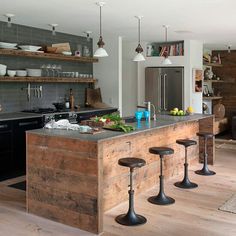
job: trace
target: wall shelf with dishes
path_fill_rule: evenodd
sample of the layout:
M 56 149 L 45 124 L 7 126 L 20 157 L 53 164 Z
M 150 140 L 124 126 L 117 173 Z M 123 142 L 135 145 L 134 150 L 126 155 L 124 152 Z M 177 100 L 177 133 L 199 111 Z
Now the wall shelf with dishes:
M 82 57 L 65 55 L 61 54 L 51 53 L 45 53 L 42 51 L 37 51 L 33 52 L 27 51 L 18 50 L 8 49 L 0 49 L 0 55 L 7 56 L 14 56 L 23 57 L 34 58 L 45 59 L 58 60 L 69 61 L 85 63 L 94 63 L 98 62 L 98 60 L 97 58 L 89 57 Z
M 153 42 L 148 44 L 147 47 L 147 57 L 159 57 L 164 56 L 165 52 L 168 52 L 168 56 L 184 56 L 184 41 L 174 41 L 170 42 Z
M 93 78 L 77 78 L 59 77 L 32 77 L 28 76 L 24 77 L 16 77 L 2 76 L 4 77 L 0 77 L 0 82 L 22 82 L 41 83 L 96 83 L 97 81 L 97 79 Z

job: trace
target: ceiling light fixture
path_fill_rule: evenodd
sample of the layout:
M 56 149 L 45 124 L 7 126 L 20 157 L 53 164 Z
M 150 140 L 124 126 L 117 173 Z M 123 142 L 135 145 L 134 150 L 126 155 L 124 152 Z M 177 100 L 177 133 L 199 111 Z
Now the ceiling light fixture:
M 8 13 L 3 16 L 7 17 L 7 27 L 9 27 L 10 28 L 12 24 L 11 21 L 11 20 L 15 15 L 11 13 Z
M 142 16 L 135 16 L 138 20 L 138 45 L 136 49 L 134 50 L 138 53 L 137 54 L 134 58 L 133 61 L 139 62 L 140 61 L 145 61 L 145 58 L 142 53 L 143 51 L 143 49 L 140 43 L 141 41 L 140 37 L 141 33 L 141 19 L 144 17 Z
M 108 55 L 106 51 L 103 47 L 105 44 L 103 41 L 102 34 L 102 8 L 105 4 L 105 2 L 97 2 L 96 4 L 99 6 L 100 10 L 100 35 L 99 40 L 97 44 L 98 45 L 98 49 L 95 51 L 94 56 L 95 57 L 107 57 Z
M 166 49 L 164 53 L 164 60 L 162 61 L 162 65 L 170 65 L 173 63 L 171 61 L 168 57 L 168 51 L 166 46 Z M 165 41 L 167 44 L 168 38 L 168 31 L 169 25 L 163 25 L 163 26 L 165 29 Z
M 90 33 L 91 35 L 92 31 L 85 31 L 84 34 L 86 34 L 86 39 L 88 43 L 90 40 Z
M 56 34 L 56 27 L 59 25 L 57 24 L 53 23 L 48 25 L 52 27 L 52 35 L 55 36 Z

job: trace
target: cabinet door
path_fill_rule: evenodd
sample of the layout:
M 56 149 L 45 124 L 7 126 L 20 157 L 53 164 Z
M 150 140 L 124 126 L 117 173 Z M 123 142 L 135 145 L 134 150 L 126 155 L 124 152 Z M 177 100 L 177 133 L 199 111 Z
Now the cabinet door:
M 5 122 L 0 122 L 0 165 L 0 176 L 2 176 L 6 174 L 11 172 L 13 168 L 13 157 L 12 152 L 13 138 L 12 123 L 11 121 L 7 121 Z
M 14 149 L 13 147 L 14 153 L 13 157 L 14 159 L 14 166 L 16 170 L 25 170 L 26 168 L 26 131 L 35 129 L 42 128 L 42 118 L 29 118 L 31 119 L 26 119 L 16 120 L 13 127 L 14 129 L 14 139 L 13 144 L 14 142 Z

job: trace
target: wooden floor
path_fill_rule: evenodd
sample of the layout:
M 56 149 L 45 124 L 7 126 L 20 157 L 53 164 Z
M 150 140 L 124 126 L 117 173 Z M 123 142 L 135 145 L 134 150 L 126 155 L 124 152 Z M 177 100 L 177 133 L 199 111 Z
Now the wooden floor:
M 116 215 L 126 212 L 127 208 L 127 202 L 123 203 L 107 212 L 104 219 L 105 225 L 105 231 L 104 236 L 121 236 L 125 235 L 134 236 L 193 236 L 236 236 L 236 214 L 219 211 L 218 207 L 224 203 L 234 193 L 236 193 L 236 146 L 218 145 L 216 153 L 216 164 L 213 168 L 218 175 L 207 177 L 195 175 L 192 170 L 199 169 L 200 165 L 191 167 L 190 176 L 191 180 L 199 184 L 199 188 L 191 190 L 185 190 L 179 189 L 173 186 L 174 181 L 182 179 L 180 177 L 166 181 L 165 185 L 167 194 L 176 199 L 176 204 L 169 206 L 158 206 L 148 203 L 146 199 L 150 196 L 157 193 L 157 189 L 152 189 L 140 195 L 136 196 L 135 203 L 137 213 L 145 215 L 148 221 L 145 225 L 136 227 L 125 227 L 117 224 L 114 220 Z M 0 236 L 83 236 L 92 236 L 92 234 L 25 213 L 25 192 L 17 189 L 7 187 L 7 185 L 22 181 L 22 177 L 0 183 Z

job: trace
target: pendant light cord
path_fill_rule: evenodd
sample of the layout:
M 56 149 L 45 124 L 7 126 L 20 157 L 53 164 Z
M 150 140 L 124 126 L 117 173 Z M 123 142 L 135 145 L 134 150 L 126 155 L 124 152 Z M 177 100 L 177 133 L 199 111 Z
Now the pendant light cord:
M 141 29 L 140 31 L 141 22 L 139 21 L 141 21 L 139 17 L 138 22 L 138 37 L 139 43 L 140 45 L 140 41 Z
M 167 44 L 167 26 L 165 26 L 165 38 Z
M 102 6 L 100 6 L 100 38 L 102 35 L 102 11 L 101 13 L 102 9 Z

